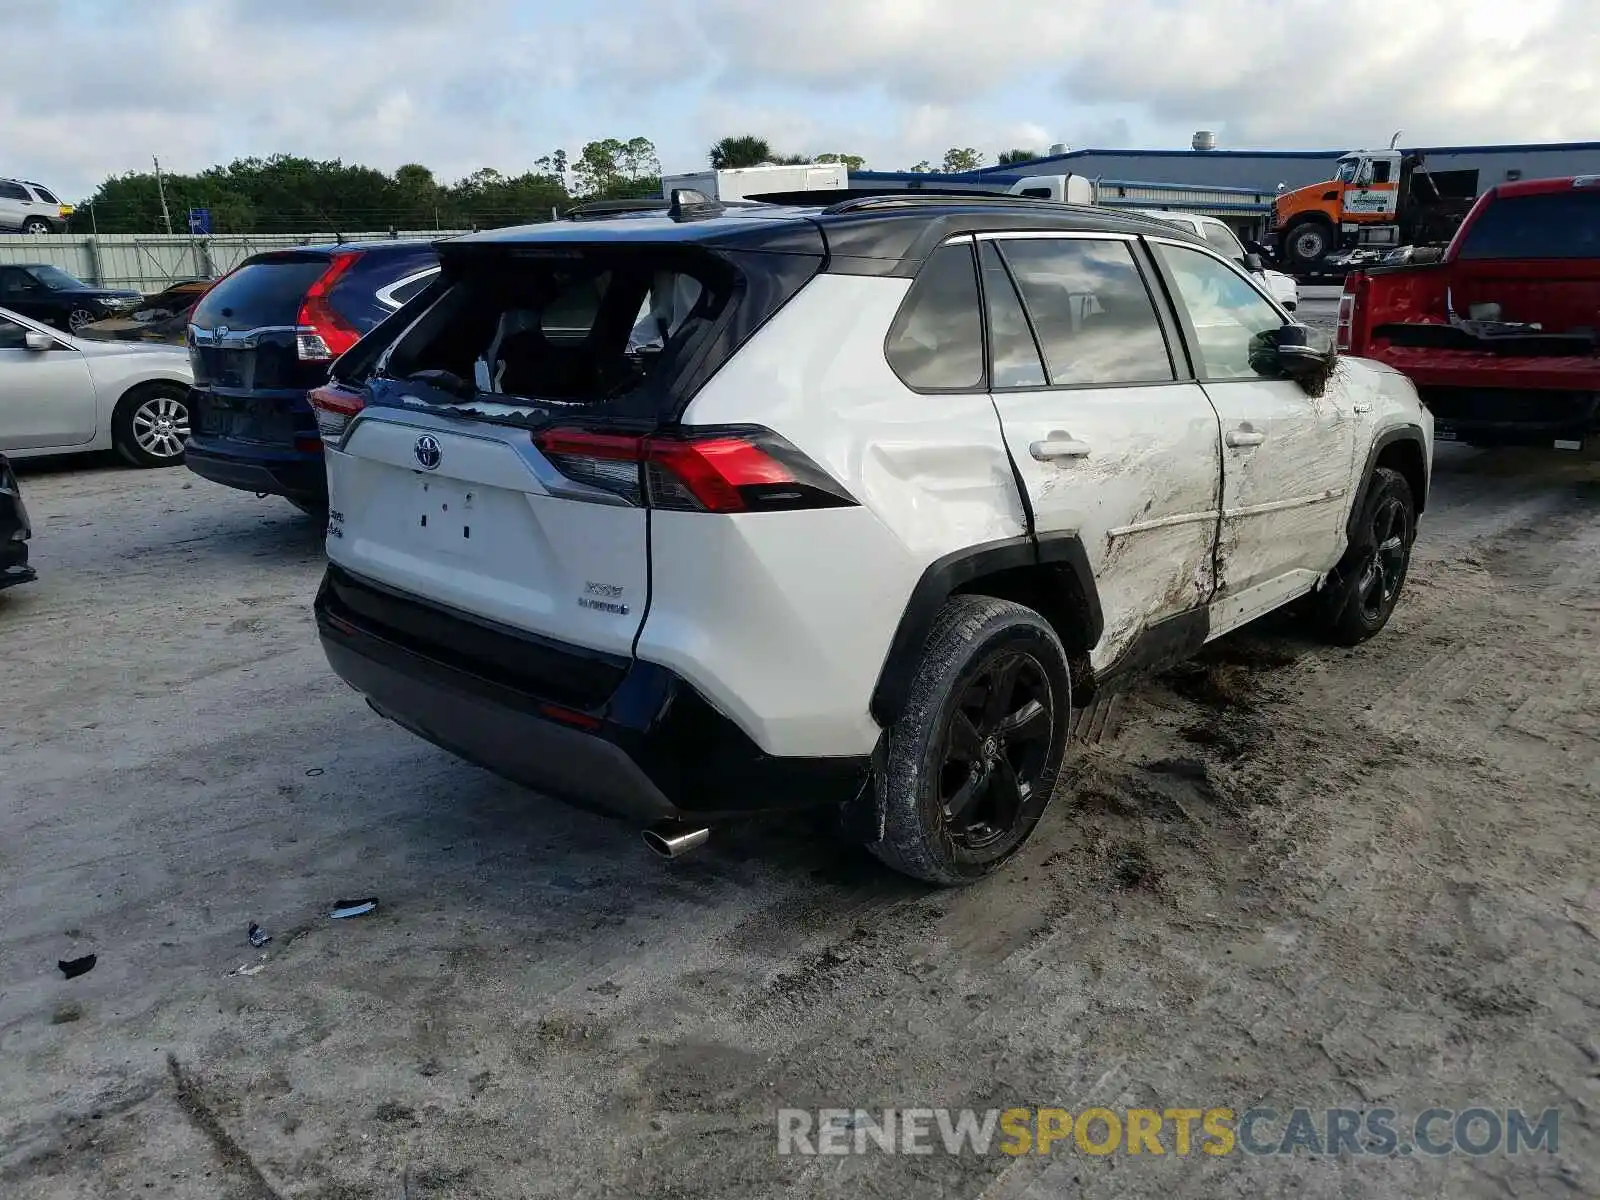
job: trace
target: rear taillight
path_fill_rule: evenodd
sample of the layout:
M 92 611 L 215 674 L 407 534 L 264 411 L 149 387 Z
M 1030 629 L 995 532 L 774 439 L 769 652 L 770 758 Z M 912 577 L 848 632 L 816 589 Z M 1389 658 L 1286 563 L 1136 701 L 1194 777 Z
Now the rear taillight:
M 534 442 L 558 472 L 573 482 L 613 494 L 634 505 L 641 505 L 645 500 L 641 466 L 645 456 L 645 438 L 568 429 L 554 429 L 535 435 Z
M 309 397 L 314 409 L 319 433 L 324 442 L 337 445 L 349 428 L 350 423 L 366 404 L 360 392 L 335 383 L 331 383 L 310 391 Z
M 361 256 L 359 252 L 335 254 L 328 268 L 309 288 L 300 309 L 297 322 L 297 357 L 303 361 L 330 361 L 354 346 L 361 336 L 361 331 L 344 319 L 330 303 L 329 294 L 340 279 Z
M 682 511 L 737 513 L 848 506 L 856 502 L 842 487 L 790 443 L 768 430 L 757 428 L 688 431 L 639 437 L 560 427 L 537 434 L 534 441 L 550 463 L 570 481 L 610 493 L 630 504 Z

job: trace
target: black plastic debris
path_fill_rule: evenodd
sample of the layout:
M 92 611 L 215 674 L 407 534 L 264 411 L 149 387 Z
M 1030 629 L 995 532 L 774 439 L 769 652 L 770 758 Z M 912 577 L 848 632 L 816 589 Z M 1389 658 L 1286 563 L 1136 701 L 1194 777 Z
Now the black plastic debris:
M 70 960 L 58 960 L 58 967 L 69 980 L 85 974 L 94 969 L 97 962 L 97 955 L 92 954 Z
M 264 930 L 259 924 L 252 922 L 249 926 L 247 936 L 251 947 L 260 948 L 272 940 L 271 935 Z
M 364 899 L 356 900 L 337 900 L 330 914 L 331 919 L 345 919 L 368 914 L 375 910 L 379 902 L 376 896 Z

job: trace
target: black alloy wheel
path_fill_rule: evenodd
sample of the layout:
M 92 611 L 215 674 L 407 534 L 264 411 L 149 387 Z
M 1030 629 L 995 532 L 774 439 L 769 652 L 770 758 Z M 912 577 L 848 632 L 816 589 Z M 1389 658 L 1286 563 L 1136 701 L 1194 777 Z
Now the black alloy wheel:
M 1026 652 L 1002 649 L 985 661 L 964 688 L 947 721 L 938 788 L 948 834 L 955 844 L 970 852 L 982 852 L 1012 835 L 1033 799 L 1049 755 L 1055 723 L 1050 686 L 1040 663 Z
M 1007 600 L 976 594 L 950 596 L 934 619 L 901 714 L 888 729 L 870 793 L 877 812 L 864 840 L 874 856 L 907 875 L 941 885 L 967 885 L 997 870 L 1023 847 L 1041 820 L 1055 790 L 1065 753 L 1072 698 L 1070 667 L 1059 634 L 1037 611 Z
M 1311 599 L 1309 612 L 1325 636 L 1336 644 L 1354 646 L 1382 631 L 1398 604 L 1406 578 L 1417 526 L 1416 502 L 1406 478 L 1392 467 L 1377 467 L 1364 493 L 1360 514 L 1352 526 L 1350 542 L 1341 560 Z
M 1378 622 L 1392 608 L 1405 575 L 1410 537 L 1409 515 L 1400 497 L 1390 494 L 1384 497 L 1372 519 L 1372 553 L 1357 586 L 1363 616 L 1370 622 Z

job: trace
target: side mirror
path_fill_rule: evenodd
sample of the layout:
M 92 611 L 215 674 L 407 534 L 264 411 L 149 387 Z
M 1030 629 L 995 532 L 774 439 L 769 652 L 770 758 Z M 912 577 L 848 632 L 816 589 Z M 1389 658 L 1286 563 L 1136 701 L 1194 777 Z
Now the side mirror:
M 1265 271 L 1265 264 L 1261 254 L 1254 252 L 1249 252 L 1244 255 L 1242 262 L 1244 269 L 1253 274 L 1259 274 Z
M 42 332 L 30 329 L 26 331 L 24 340 L 26 349 L 36 352 L 45 352 L 54 349 L 58 344 L 54 338 Z
M 1296 381 L 1309 396 L 1319 397 L 1323 394 L 1337 364 L 1337 352 L 1328 333 L 1296 324 L 1290 324 L 1258 334 L 1251 344 L 1250 361 L 1252 369 L 1266 377 L 1286 378 Z

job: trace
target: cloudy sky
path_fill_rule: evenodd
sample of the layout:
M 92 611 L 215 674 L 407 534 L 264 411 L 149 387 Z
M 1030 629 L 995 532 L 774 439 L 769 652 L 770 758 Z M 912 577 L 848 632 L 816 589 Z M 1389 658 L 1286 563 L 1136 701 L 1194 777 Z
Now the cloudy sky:
M 1222 147 L 1340 148 L 1384 141 L 1402 127 L 1407 145 L 1600 139 L 1600 0 L 888 0 L 276 0 L 0 0 L 0 173 L 41 180 L 76 199 L 109 174 L 148 167 L 153 153 L 174 170 L 194 170 L 239 156 L 284 152 L 392 167 L 419 160 L 452 179 L 484 165 L 515 173 L 546 152 L 609 136 L 652 138 L 668 171 L 695 169 L 716 136 L 754 131 L 787 152 L 853 151 L 879 169 L 897 169 L 969 144 L 992 156 L 1010 145 L 1185 147 L 1194 129 L 1215 129 Z

